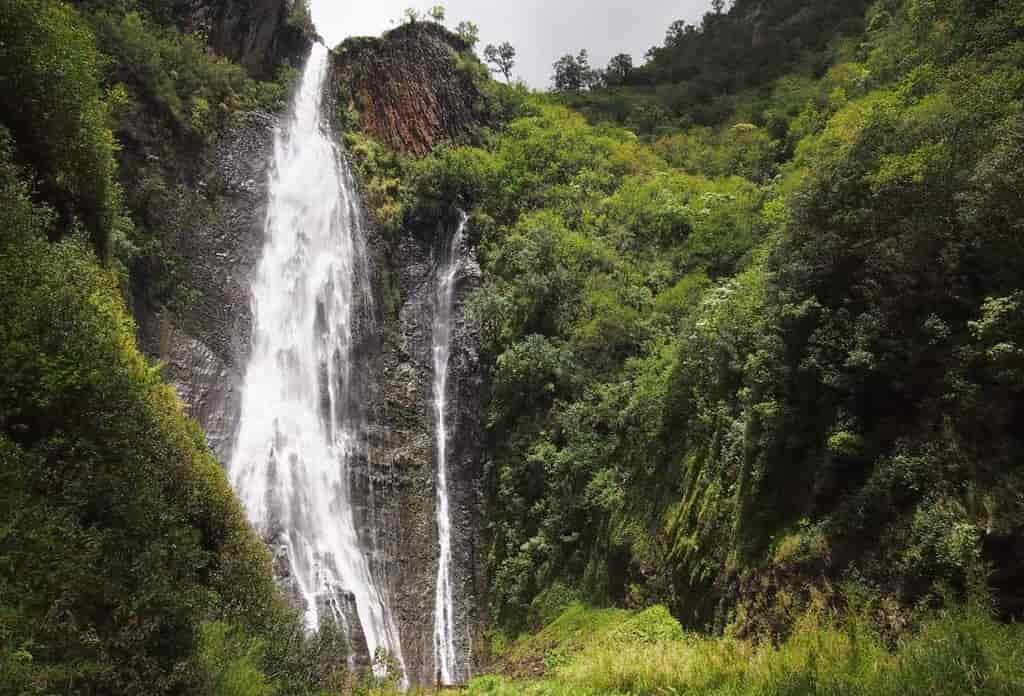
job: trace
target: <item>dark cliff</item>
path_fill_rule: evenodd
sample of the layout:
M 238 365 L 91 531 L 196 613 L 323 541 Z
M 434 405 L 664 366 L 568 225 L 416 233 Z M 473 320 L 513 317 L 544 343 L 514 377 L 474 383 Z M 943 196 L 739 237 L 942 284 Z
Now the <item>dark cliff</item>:
M 434 683 L 433 627 L 434 599 L 439 547 L 436 519 L 436 438 L 433 402 L 433 354 L 432 327 L 437 308 L 434 303 L 442 247 L 455 231 L 454 219 L 423 227 L 406 228 L 396 240 L 372 231 L 370 240 L 375 258 L 377 294 L 382 298 L 382 329 L 375 373 L 374 421 L 379 432 L 371 458 L 387 472 L 377 486 L 384 489 L 388 510 L 377 526 L 389 529 L 386 550 L 388 570 L 406 665 L 413 683 Z M 479 544 L 482 423 L 479 336 L 476 326 L 464 316 L 466 299 L 480 284 L 480 271 L 473 248 L 464 243 L 458 250 L 459 271 L 457 276 L 448 387 L 449 475 L 452 539 L 452 570 L 460 677 L 471 673 L 485 618 L 478 605 L 483 577 L 483 547 Z
M 484 100 L 474 80 L 475 71 L 480 65 L 462 40 L 439 25 L 431 23 L 405 24 L 379 38 L 360 37 L 347 40 L 336 49 L 334 57 L 334 78 L 340 106 L 359 113 L 359 129 L 397 150 L 423 156 L 441 142 L 462 140 L 471 134 L 484 118 Z
M 315 36 L 315 31 L 306 6 L 296 0 L 190 0 L 189 6 L 181 15 L 184 19 L 183 28 L 190 31 L 200 31 L 206 35 L 212 50 L 243 66 L 253 77 L 270 78 L 279 65 L 286 64 L 298 67 L 304 59 Z
M 160 242 L 174 260 L 173 277 L 178 289 L 163 303 L 150 301 L 155 289 L 146 284 L 159 274 L 137 273 L 136 312 L 143 344 L 151 356 L 159 358 L 222 463 L 229 461 L 239 420 L 240 388 L 247 361 L 251 328 L 249 282 L 262 246 L 275 116 L 252 112 L 195 154 L 157 145 L 154 132 L 138 132 L 123 157 L 134 159 L 133 171 L 159 170 L 168 185 L 155 194 L 140 186 L 129 186 L 129 194 L 147 196 L 145 209 L 159 219 Z M 440 245 L 454 232 L 455 210 L 449 220 L 424 221 L 390 234 L 367 219 L 364 224 L 370 253 L 369 284 L 373 292 L 358 312 L 356 352 L 372 367 L 361 379 L 370 444 L 369 457 L 352 465 L 352 484 L 357 526 L 378 577 L 385 581 L 399 627 L 405 662 L 413 683 L 428 684 L 434 681 L 433 628 L 434 596 L 438 559 L 435 422 L 432 407 L 432 327 Z M 392 32 L 384 39 L 348 42 L 362 45 L 357 63 L 378 66 L 372 80 L 349 82 L 352 54 L 336 55 L 326 108 L 336 117 L 352 104 L 346 85 L 359 84 L 366 99 L 357 100 L 367 133 L 401 151 L 423 154 L 439 143 L 467 138 L 481 126 L 481 96 L 471 71 L 462 73 L 466 47 L 441 27 L 423 25 Z M 468 677 L 485 620 L 477 605 L 482 585 L 482 549 L 477 542 L 480 509 L 481 389 L 478 333 L 463 313 L 464 302 L 480 280 L 473 247 L 461 246 L 449 380 L 453 573 L 461 674 Z M 278 577 L 287 590 L 290 570 L 276 552 Z
M 156 276 L 140 271 L 133 275 L 135 315 L 139 326 L 140 344 L 149 355 L 163 361 L 165 376 L 175 384 L 190 415 L 200 421 L 212 449 L 223 464 L 229 460 L 240 405 L 238 389 L 245 370 L 251 332 L 250 275 L 257 262 L 262 245 L 275 116 L 255 111 L 243 117 L 239 126 L 197 157 L 185 176 L 156 194 L 144 189 L 135 195 L 148 196 L 147 214 L 161 217 L 158 230 L 161 245 L 174 261 L 177 292 L 168 304 L 153 302 L 151 282 Z
M 369 220 L 368 229 L 380 323 L 372 419 L 377 432 L 372 458 L 378 473 L 375 485 L 387 500 L 378 513 L 377 527 L 388 530 L 384 553 L 406 666 L 412 683 L 434 684 L 433 621 L 439 547 L 436 514 L 436 427 L 433 409 L 433 325 L 436 310 L 435 299 L 443 247 L 456 231 L 458 213 L 452 209 L 443 219 L 408 221 L 393 231 Z M 463 41 L 435 23 L 408 24 L 377 38 L 352 38 L 335 50 L 330 83 L 334 114 L 340 132 L 355 128 L 398 152 L 422 157 L 440 144 L 470 140 L 488 121 L 486 101 L 478 86 L 482 67 Z M 480 284 L 480 270 L 473 245 L 463 242 L 459 248 L 448 387 L 449 473 L 452 537 L 452 571 L 459 680 L 468 678 L 480 664 L 480 648 L 486 617 L 480 602 L 484 587 L 484 548 L 480 541 L 482 418 L 482 380 L 479 332 L 465 314 L 465 301 Z
M 151 55 L 141 68 L 130 61 L 132 53 L 122 46 L 129 19 L 98 25 L 103 46 L 120 57 L 114 76 L 128 86 L 130 98 L 117 127 L 122 188 L 135 228 L 132 241 L 137 250 L 130 261 L 132 310 L 138 324 L 140 346 L 150 357 L 163 361 L 165 376 L 176 385 L 189 413 L 203 425 L 209 444 L 223 463 L 229 456 L 237 420 L 238 386 L 245 369 L 251 326 L 249 275 L 259 258 L 276 113 L 289 102 L 290 79 L 246 83 L 239 68 L 217 68 L 209 52 L 229 59 L 263 81 L 282 66 L 301 67 L 316 36 L 305 5 L 294 0 L 182 0 L 166 5 L 147 3 L 148 19 L 141 26 L 153 46 L 180 31 L 182 55 L 189 55 L 194 37 L 205 38 L 204 52 L 170 67 Z M 215 79 L 219 71 L 230 75 L 229 89 L 217 91 L 200 84 L 153 81 L 146 76 L 153 66 Z

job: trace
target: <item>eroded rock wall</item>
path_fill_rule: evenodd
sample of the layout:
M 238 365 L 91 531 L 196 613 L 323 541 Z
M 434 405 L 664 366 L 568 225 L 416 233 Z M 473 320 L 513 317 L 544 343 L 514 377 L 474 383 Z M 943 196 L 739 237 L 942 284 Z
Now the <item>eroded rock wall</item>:
M 353 465 L 352 482 L 357 528 L 380 581 L 387 589 L 399 627 L 406 666 L 413 684 L 433 684 L 435 677 L 433 646 L 434 598 L 439 550 L 436 517 L 436 462 L 432 344 L 437 254 L 458 221 L 453 217 L 387 236 L 369 220 L 363 222 L 369 245 L 368 281 L 371 296 L 356 316 L 356 359 L 368 369 L 359 379 L 370 447 L 367 457 Z M 262 248 L 276 116 L 254 113 L 193 159 L 169 212 L 183 221 L 166 242 L 179 258 L 181 282 L 189 289 L 187 301 L 170 306 L 150 306 L 140 299 L 136 307 L 142 345 L 152 357 L 163 361 L 166 377 L 175 384 L 189 412 L 205 429 L 210 446 L 223 464 L 229 462 L 238 424 L 241 385 L 248 358 L 252 324 L 249 284 Z M 480 272 L 470 245 L 460 248 L 461 270 L 457 286 L 449 379 L 450 474 L 453 562 L 460 671 L 471 673 L 485 620 L 482 609 L 483 551 L 478 539 L 480 501 L 482 412 L 478 333 L 465 316 L 465 301 L 479 283 Z M 429 29 L 417 46 L 403 46 L 403 33 L 390 58 L 379 67 L 370 99 L 381 111 L 366 122 L 368 131 L 407 152 L 423 152 L 440 142 L 465 136 L 478 124 L 473 105 L 479 93 L 454 72 L 455 51 L 446 32 L 439 38 Z M 288 592 L 290 569 L 270 538 L 283 588 Z M 334 79 L 326 107 L 335 113 L 345 94 Z M 150 162 L 154 157 L 141 145 L 133 155 Z M 357 647 L 358 663 L 365 664 L 371 657 Z M 429 65 L 434 51 L 443 64 Z M 202 202 L 203 215 L 196 215 L 196 202 Z
M 252 323 L 249 285 L 262 248 L 272 147 L 276 116 L 255 112 L 247 115 L 238 126 L 197 159 L 190 184 L 177 187 L 168 215 L 185 221 L 181 229 L 167 225 L 174 237 L 163 241 L 179 257 L 180 279 L 189 288 L 188 299 L 170 308 L 151 306 L 139 297 L 134 305 L 142 348 L 153 358 L 163 363 L 165 376 L 175 385 L 189 412 L 204 428 L 209 445 L 222 463 L 229 460 L 238 420 L 239 390 L 248 357 Z M 205 214 L 197 216 L 194 209 L 201 201 Z M 141 276 L 135 282 L 143 286 L 147 279 Z
M 482 110 L 483 101 L 473 78 L 472 59 L 467 57 L 468 48 L 462 40 L 439 25 L 422 22 L 404 25 L 379 38 L 360 37 L 346 41 L 334 51 L 334 80 L 341 107 L 350 108 L 359 114 L 359 128 L 394 149 L 416 155 L 425 155 L 436 145 L 445 141 L 456 141 L 471 134 L 484 117 Z
M 382 343 L 377 365 L 378 396 L 374 417 L 379 435 L 372 458 L 389 474 L 382 480 L 389 509 L 383 523 L 390 536 L 387 546 L 392 593 L 407 668 L 414 683 L 434 684 L 433 626 L 436 578 L 439 549 L 436 519 L 436 437 L 433 407 L 433 323 L 438 261 L 442 243 L 454 233 L 455 219 L 420 229 L 405 229 L 398 239 L 388 240 L 375 231 L 373 239 L 378 292 L 382 298 Z M 477 590 L 482 575 L 482 549 L 478 542 L 481 470 L 481 380 L 478 330 L 465 316 L 465 301 L 479 284 L 480 271 L 472 248 L 464 243 L 460 250 L 460 270 L 457 281 L 449 374 L 449 405 L 448 426 L 452 434 L 449 467 L 457 654 L 461 671 L 473 671 L 475 640 L 482 634 L 483 620 Z
M 204 33 L 212 49 L 244 67 L 255 78 L 270 78 L 279 64 L 290 64 L 297 68 L 307 53 L 314 33 L 311 23 L 302 20 L 304 13 L 294 13 L 297 0 L 189 0 L 189 7 L 182 13 L 184 29 Z
M 436 679 L 433 634 L 439 546 L 436 513 L 436 446 L 433 404 L 433 329 L 437 275 L 442 247 L 456 230 L 458 213 L 452 209 L 449 219 L 410 224 L 390 236 L 369 223 L 381 340 L 377 359 L 373 420 L 377 435 L 371 457 L 379 471 L 379 529 L 386 530 L 385 561 L 407 669 L 413 683 L 433 685 Z M 419 23 L 402 26 L 378 38 L 350 38 L 333 53 L 331 113 L 346 128 L 356 127 L 397 151 L 419 156 L 443 143 L 470 140 L 486 122 L 484 100 L 473 79 L 473 60 L 462 40 L 436 24 Z M 479 540 L 481 499 L 482 387 L 477 329 L 466 317 L 465 301 L 481 281 L 473 247 L 465 242 L 460 249 L 449 374 L 449 469 L 457 657 L 462 678 L 475 670 L 485 622 L 483 596 L 483 547 Z M 358 113 L 358 125 L 349 120 L 351 113 Z

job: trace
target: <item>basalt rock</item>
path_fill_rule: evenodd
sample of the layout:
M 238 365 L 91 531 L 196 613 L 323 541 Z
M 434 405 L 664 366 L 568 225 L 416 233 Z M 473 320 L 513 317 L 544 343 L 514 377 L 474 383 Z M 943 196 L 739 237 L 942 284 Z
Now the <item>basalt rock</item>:
M 187 31 L 200 31 L 206 35 L 210 46 L 215 52 L 236 62 L 246 69 L 252 77 L 265 79 L 272 77 L 276 68 L 283 63 L 298 67 L 307 54 L 315 35 L 312 25 L 300 7 L 296 12 L 296 0 L 190 0 L 190 7 L 180 16 L 184 19 L 182 28 Z
M 390 236 L 367 220 L 380 342 L 375 348 L 372 459 L 377 473 L 377 530 L 386 530 L 381 567 L 388 579 L 408 676 L 413 684 L 434 685 L 436 677 L 433 630 L 439 547 L 436 513 L 436 421 L 433 409 L 433 331 L 437 277 L 444 244 L 454 234 L 458 217 L 453 210 L 450 220 L 419 221 Z M 438 25 L 420 23 L 402 26 L 379 39 L 348 39 L 334 54 L 328 107 L 347 129 L 355 126 L 343 112 L 357 111 L 362 131 L 400 151 L 422 156 L 440 143 L 470 138 L 485 122 L 483 100 L 472 78 L 473 59 L 463 41 Z M 452 536 L 452 576 L 459 678 L 468 677 L 481 662 L 481 639 L 486 621 L 481 603 L 485 584 L 480 526 L 483 389 L 477 327 L 466 317 L 465 302 L 481 281 L 473 247 L 464 241 L 458 252 L 460 270 L 456 280 L 448 380 L 449 484 Z
M 229 460 L 240 408 L 239 388 L 247 362 L 252 322 L 249 289 L 250 275 L 258 261 L 262 245 L 275 117 L 256 112 L 246 115 L 241 124 L 197 158 L 175 188 L 163 213 L 163 246 L 178 259 L 177 282 L 188 288 L 188 297 L 167 307 L 148 302 L 146 274 L 134 274 L 134 311 L 139 330 L 140 345 L 147 354 L 163 363 L 165 376 L 176 386 L 189 414 L 202 424 L 212 450 L 224 464 Z
M 462 39 L 434 23 L 405 24 L 379 38 L 356 38 L 345 41 L 334 51 L 333 74 L 340 107 L 358 112 L 360 129 L 397 150 L 420 156 L 427 154 L 437 143 L 460 140 L 471 134 L 482 122 L 484 100 L 474 81 L 474 66 L 480 67 Z
M 437 257 L 456 220 L 422 223 L 390 237 L 364 220 L 370 255 L 366 281 L 370 296 L 353 315 L 353 360 L 369 369 L 357 376 L 359 401 L 366 424 L 368 451 L 351 463 L 352 509 L 360 539 L 378 583 L 387 594 L 397 621 L 408 676 L 415 685 L 435 682 L 433 639 L 434 598 L 439 548 L 435 512 L 436 498 L 435 425 L 432 407 L 432 335 Z M 167 180 L 177 170 L 176 187 L 163 216 L 181 222 L 162 221 L 163 243 L 178 260 L 178 279 L 188 296 L 167 305 L 147 303 L 146 274 L 135 274 L 135 309 L 142 346 L 164 365 L 165 374 L 177 388 L 189 412 L 205 429 L 210 446 L 224 465 L 230 460 L 239 417 L 240 387 L 249 356 L 252 322 L 249 285 L 262 249 L 275 118 L 265 114 L 251 114 L 215 144 L 178 161 L 154 162 L 156 149 L 136 143 L 124 155 L 135 158 L 134 172 L 160 166 Z M 460 672 L 470 674 L 486 619 L 482 612 L 483 563 L 479 532 L 482 427 L 481 380 L 478 333 L 465 314 L 465 300 L 478 285 L 480 272 L 470 245 L 461 247 L 449 373 L 450 483 L 453 565 Z M 461 41 L 441 29 L 425 26 L 393 32 L 383 40 L 385 64 L 373 85 L 362 83 L 370 131 L 406 151 L 421 153 L 441 141 L 463 137 L 481 124 L 474 106 L 479 96 L 469 76 L 464 81 L 455 64 Z M 366 666 L 371 658 L 345 587 L 319 598 L 348 618 L 355 666 Z M 286 596 L 302 609 L 280 541 L 269 537 L 276 572 Z M 336 114 L 340 96 L 336 72 L 326 108 Z M 335 57 L 335 71 L 350 58 Z
M 374 416 L 379 434 L 372 457 L 388 471 L 386 496 L 391 502 L 391 536 L 387 549 L 393 582 L 392 595 L 407 669 L 412 683 L 433 685 L 435 678 L 433 631 L 435 591 L 439 547 L 436 520 L 436 473 L 435 420 L 433 410 L 433 330 L 436 273 L 444 241 L 454 233 L 455 220 L 407 230 L 397 239 L 386 239 L 374 232 L 371 237 L 376 259 L 378 295 L 397 299 L 382 308 L 384 341 L 377 360 L 378 397 Z M 452 526 L 452 578 L 455 601 L 457 653 L 461 673 L 471 673 L 477 656 L 474 651 L 486 619 L 479 609 L 483 551 L 478 536 L 481 488 L 482 388 L 477 327 L 465 316 L 465 301 L 480 282 L 480 271 L 472 248 L 466 243 L 459 249 L 460 269 L 457 278 L 448 387 L 450 444 L 449 485 Z

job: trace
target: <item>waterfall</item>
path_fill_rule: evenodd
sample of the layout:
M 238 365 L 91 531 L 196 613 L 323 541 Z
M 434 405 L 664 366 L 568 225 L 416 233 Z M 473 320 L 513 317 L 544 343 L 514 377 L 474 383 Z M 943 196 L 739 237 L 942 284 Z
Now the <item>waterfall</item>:
M 434 640 L 435 668 L 443 685 L 457 684 L 459 675 L 454 634 L 454 602 L 451 572 L 452 559 L 451 538 L 451 518 L 448 473 L 448 442 L 450 435 L 448 424 L 448 378 L 456 282 L 459 270 L 459 253 L 467 217 L 463 214 L 453 237 L 447 240 L 435 261 L 436 280 L 433 329 L 433 386 L 436 440 L 436 509 L 439 549 L 435 597 Z
M 255 529 L 285 549 L 292 585 L 304 603 L 307 626 L 314 631 L 325 614 L 331 616 L 352 635 L 361 627 L 371 658 L 386 650 L 404 672 L 398 634 L 383 583 L 370 558 L 372 530 L 361 529 L 353 507 L 370 501 L 353 501 L 352 480 L 356 466 L 369 466 L 366 428 L 357 387 L 362 372 L 354 346 L 358 319 L 367 315 L 371 296 L 360 212 L 350 173 L 320 118 L 329 54 L 323 46 L 314 45 L 286 124 L 276 135 L 263 251 L 251 289 L 254 320 L 251 354 L 244 381 L 237 445 L 228 472 Z M 347 616 L 343 607 L 355 604 L 355 617 Z M 378 676 L 387 668 L 375 665 Z

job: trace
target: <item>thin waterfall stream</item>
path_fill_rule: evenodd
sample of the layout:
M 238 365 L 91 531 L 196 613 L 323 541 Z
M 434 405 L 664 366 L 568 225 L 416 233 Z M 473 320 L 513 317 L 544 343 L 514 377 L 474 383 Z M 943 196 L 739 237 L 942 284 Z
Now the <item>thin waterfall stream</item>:
M 435 665 L 441 684 L 450 685 L 458 683 L 461 676 L 456 655 L 455 628 L 455 612 L 452 576 L 451 511 L 449 495 L 449 478 L 448 443 L 451 436 L 448 420 L 448 380 L 453 328 L 455 292 L 459 271 L 459 251 L 468 218 L 463 214 L 454 235 L 443 242 L 440 252 L 435 259 L 436 288 L 434 301 L 433 340 L 433 386 L 436 440 L 436 510 L 439 550 L 435 597 L 434 638 Z
M 328 50 L 317 43 L 312 49 L 286 125 L 276 132 L 264 248 L 251 288 L 254 321 L 251 354 L 244 381 L 237 445 L 229 467 L 231 480 L 257 532 L 284 548 L 295 593 L 301 596 L 308 627 L 312 630 L 329 614 L 352 636 L 361 629 L 371 659 L 385 650 L 405 675 L 396 622 L 389 606 L 387 585 L 371 559 L 373 530 L 367 533 L 356 516 L 352 482 L 356 466 L 369 467 L 366 426 L 357 389 L 361 368 L 355 346 L 358 317 L 372 301 L 359 203 L 347 165 L 331 140 L 321 114 L 328 63 Z M 378 675 L 387 668 L 374 662 Z

